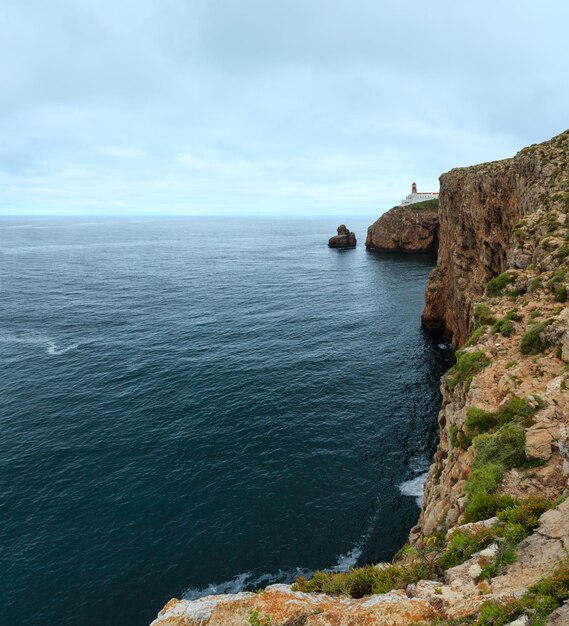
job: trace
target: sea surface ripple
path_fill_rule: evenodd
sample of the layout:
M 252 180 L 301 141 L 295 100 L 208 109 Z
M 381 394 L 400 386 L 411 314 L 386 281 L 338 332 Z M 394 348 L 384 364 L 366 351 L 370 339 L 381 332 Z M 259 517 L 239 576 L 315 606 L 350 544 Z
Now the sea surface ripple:
M 434 260 L 424 255 L 375 255 L 364 250 L 366 220 L 349 221 L 361 242 L 356 250 L 329 250 L 325 243 L 337 226 L 332 220 L 226 219 L 33 219 L 0 221 L 0 379 L 2 403 L 0 453 L 0 565 L 3 576 L 0 623 L 8 625 L 146 625 L 169 598 L 255 587 L 322 568 L 342 568 L 392 556 L 417 518 L 422 481 L 435 443 L 439 377 L 449 364 L 450 353 L 423 334 L 419 322 L 425 284 Z

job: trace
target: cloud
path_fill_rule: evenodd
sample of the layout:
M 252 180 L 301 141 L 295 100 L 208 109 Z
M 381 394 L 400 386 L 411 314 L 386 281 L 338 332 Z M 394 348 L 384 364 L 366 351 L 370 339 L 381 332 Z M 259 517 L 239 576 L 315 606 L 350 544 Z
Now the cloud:
M 108 0 L 23 0 L 0 7 L 0 137 L 0 213 L 141 213 L 365 214 L 373 216 L 398 202 L 414 178 L 422 188 L 436 187 L 439 174 L 453 167 L 509 156 L 525 145 L 543 140 L 565 129 L 569 87 L 564 79 L 568 59 L 564 45 L 569 6 L 560 1 L 479 3 L 359 0 L 331 2 L 316 0 L 270 2 L 259 0 L 124 0 L 119 3 Z

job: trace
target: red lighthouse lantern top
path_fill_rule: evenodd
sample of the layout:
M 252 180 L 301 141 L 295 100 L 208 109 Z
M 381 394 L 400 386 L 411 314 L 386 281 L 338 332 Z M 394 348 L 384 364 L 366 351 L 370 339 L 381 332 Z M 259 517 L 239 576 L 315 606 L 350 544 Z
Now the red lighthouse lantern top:
M 412 193 L 417 193 L 417 186 L 416 182 L 413 182 L 412 185 Z

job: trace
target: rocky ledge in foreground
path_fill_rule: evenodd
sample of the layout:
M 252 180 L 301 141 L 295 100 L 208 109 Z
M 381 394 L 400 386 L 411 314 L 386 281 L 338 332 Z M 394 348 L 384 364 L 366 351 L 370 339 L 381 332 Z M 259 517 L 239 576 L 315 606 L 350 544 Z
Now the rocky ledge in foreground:
M 396 206 L 383 215 L 369 227 L 365 244 L 366 248 L 382 251 L 405 252 L 437 252 L 439 223 L 438 214 L 438 200 L 431 200 L 407 206 Z
M 356 246 L 357 241 L 354 233 L 349 231 L 349 229 L 344 225 L 340 225 L 337 229 L 337 235 L 330 238 L 328 244 L 329 247 L 334 248 L 352 248 Z

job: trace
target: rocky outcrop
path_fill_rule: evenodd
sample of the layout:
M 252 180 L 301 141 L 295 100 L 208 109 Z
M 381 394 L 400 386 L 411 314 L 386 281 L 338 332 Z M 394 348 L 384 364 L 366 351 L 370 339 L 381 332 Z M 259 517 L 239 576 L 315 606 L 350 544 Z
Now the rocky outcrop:
M 345 225 L 340 225 L 337 229 L 337 235 L 330 238 L 328 244 L 329 247 L 334 248 L 338 248 L 342 249 L 355 247 L 357 243 L 355 235 L 353 232 L 349 231 Z
M 439 228 L 438 211 L 438 201 L 434 200 L 407 206 L 396 206 L 384 214 L 373 224 L 368 229 L 365 248 L 381 251 L 406 252 L 425 252 L 436 253 L 438 246 L 438 232 Z

